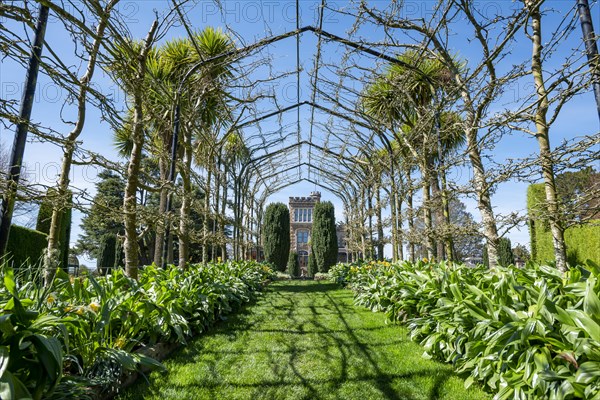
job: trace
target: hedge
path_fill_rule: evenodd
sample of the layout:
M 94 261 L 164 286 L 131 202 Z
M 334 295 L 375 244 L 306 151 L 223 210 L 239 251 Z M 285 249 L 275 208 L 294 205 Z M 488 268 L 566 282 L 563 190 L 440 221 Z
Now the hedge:
M 263 230 L 263 245 L 265 260 L 274 265 L 278 271 L 284 272 L 286 269 L 290 248 L 290 214 L 287 206 L 282 203 L 272 203 L 267 206 L 264 217 Z
M 328 201 L 322 202 L 315 205 L 313 213 L 314 217 L 311 238 L 312 248 L 318 272 L 327 273 L 331 267 L 337 263 L 338 257 L 338 244 L 336 228 L 335 211 L 333 204 Z
M 544 205 L 545 199 L 544 184 L 533 184 L 528 187 L 527 199 L 529 218 L 529 225 L 531 244 L 532 261 L 543 264 L 554 260 L 554 252 L 551 233 L 548 221 L 543 216 L 541 209 Z M 600 264 L 600 220 L 592 220 L 584 224 L 570 227 L 565 230 L 565 239 L 567 250 L 567 260 L 570 265 L 582 264 L 588 259 Z
M 9 264 L 16 268 L 39 263 L 43 255 L 47 245 L 47 236 L 45 233 L 19 226 L 13 224 L 10 229 L 7 247 L 7 255 Z
M 67 269 L 69 256 L 72 218 L 72 210 L 71 206 L 72 202 L 72 194 L 69 190 L 67 197 L 67 207 L 63 209 L 59 225 L 59 234 L 58 238 L 61 264 L 61 268 Z M 52 197 L 56 197 L 56 189 L 50 188 L 47 193 L 45 198 L 42 202 L 39 209 L 36 227 L 37 231 L 45 233 L 47 235 L 49 234 L 53 210 L 53 201 Z

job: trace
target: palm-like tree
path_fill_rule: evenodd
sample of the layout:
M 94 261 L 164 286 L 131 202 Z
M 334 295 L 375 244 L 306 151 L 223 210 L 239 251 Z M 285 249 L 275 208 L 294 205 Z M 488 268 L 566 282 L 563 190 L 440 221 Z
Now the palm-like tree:
M 367 88 L 363 97 L 363 105 L 367 113 L 385 125 L 386 129 L 392 132 L 395 138 L 409 153 L 416 161 L 421 174 L 422 184 L 427 256 L 431 259 L 434 255 L 433 222 L 431 210 L 431 190 L 435 169 L 435 161 L 445 151 L 459 144 L 460 135 L 441 135 L 447 130 L 438 128 L 445 122 L 441 112 L 440 97 L 452 87 L 447 69 L 439 58 L 415 51 L 408 51 L 398 57 L 399 63 L 392 65 Z M 439 145 L 445 143 L 444 147 Z
M 173 123 L 173 104 L 179 103 L 181 112 L 180 123 L 181 138 L 177 152 L 179 161 L 178 168 L 182 181 L 182 196 L 179 227 L 177 231 L 179 239 L 180 265 L 184 265 L 188 260 L 189 234 L 189 222 L 192 198 L 192 169 L 194 158 L 200 155 L 204 148 L 209 149 L 213 147 L 208 139 L 215 126 L 229 119 L 229 108 L 225 98 L 223 82 L 232 75 L 230 60 L 225 58 L 208 63 L 200 68 L 183 83 L 184 78 L 190 69 L 203 61 L 225 53 L 233 48 L 233 44 L 229 37 L 221 31 L 209 27 L 195 34 L 192 39 L 176 39 L 165 43 L 157 49 L 149 53 L 146 62 L 147 73 L 144 90 L 145 97 L 143 106 L 147 121 L 145 128 L 147 138 L 144 149 L 158 159 L 160 179 L 158 191 L 160 192 L 159 215 L 165 215 L 170 186 L 168 181 Z M 115 143 L 120 151 L 128 153 L 131 146 L 131 131 L 126 123 L 123 128 L 115 131 Z M 162 264 L 162 253 L 165 230 L 162 224 L 158 223 L 156 227 L 156 236 L 154 252 L 154 262 L 158 265 Z M 178 89 L 182 84 L 186 86 L 180 98 L 176 98 Z

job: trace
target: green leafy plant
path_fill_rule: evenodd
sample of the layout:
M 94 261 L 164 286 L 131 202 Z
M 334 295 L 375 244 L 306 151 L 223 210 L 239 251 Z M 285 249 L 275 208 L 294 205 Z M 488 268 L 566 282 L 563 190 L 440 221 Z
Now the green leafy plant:
M 378 311 L 384 311 L 391 320 L 407 323 L 412 338 L 425 347 L 426 355 L 452 363 L 458 372 L 466 376 L 466 385 L 479 381 L 497 393 L 496 399 L 508 399 L 550 398 L 557 399 L 580 398 L 589 399 L 598 398 L 600 391 L 600 306 L 600 268 L 592 262 L 571 270 L 564 275 L 549 266 L 529 264 L 523 269 L 509 267 L 492 270 L 445 263 L 434 264 L 420 261 L 416 263 L 389 264 L 372 262 L 336 266 L 330 271 L 331 279 L 352 288 L 355 292 L 357 303 Z

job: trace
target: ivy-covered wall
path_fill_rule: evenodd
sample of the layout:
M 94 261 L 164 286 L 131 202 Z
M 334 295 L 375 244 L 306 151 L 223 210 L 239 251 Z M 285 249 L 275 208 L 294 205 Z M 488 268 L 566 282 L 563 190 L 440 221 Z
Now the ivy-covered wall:
M 551 233 L 549 227 L 548 221 L 543 217 L 543 210 L 545 199 L 544 184 L 533 184 L 529 186 L 527 196 L 529 219 L 529 225 L 532 260 L 539 263 L 544 263 L 554 260 L 554 253 Z M 565 240 L 567 248 L 567 259 L 570 265 L 580 264 L 589 259 L 600 264 L 600 220 L 594 220 L 582 225 L 569 227 L 565 232 Z

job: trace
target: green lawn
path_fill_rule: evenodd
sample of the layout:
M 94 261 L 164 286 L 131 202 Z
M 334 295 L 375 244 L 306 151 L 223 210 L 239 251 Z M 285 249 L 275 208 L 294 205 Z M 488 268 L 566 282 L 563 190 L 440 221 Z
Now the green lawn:
M 150 374 L 150 386 L 142 379 L 120 398 L 125 399 L 299 399 L 461 399 L 459 400 L 492 398 L 477 388 L 463 389 L 463 380 L 454 375 L 450 366 L 424 359 L 422 348 L 408 339 L 405 328 L 385 323 L 384 315 L 353 306 L 352 292 L 340 289 L 335 285 L 310 281 L 275 282 L 258 302 L 194 340 L 165 362 L 169 372 Z

